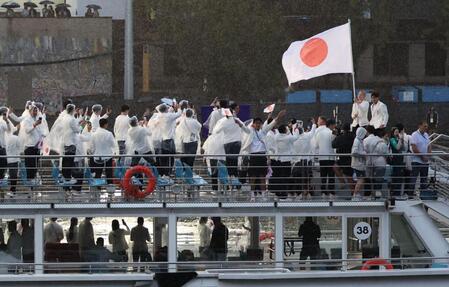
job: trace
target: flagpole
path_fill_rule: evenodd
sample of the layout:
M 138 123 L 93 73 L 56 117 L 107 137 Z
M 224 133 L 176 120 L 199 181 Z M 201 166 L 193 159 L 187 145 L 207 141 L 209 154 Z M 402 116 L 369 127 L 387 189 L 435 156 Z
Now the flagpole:
M 352 76 L 353 96 L 354 102 L 356 99 L 356 95 L 355 78 L 354 63 L 353 58 L 352 41 L 352 36 L 351 21 L 349 18 L 348 20 L 350 35 L 350 42 L 351 56 L 351 60 L 353 69 Z

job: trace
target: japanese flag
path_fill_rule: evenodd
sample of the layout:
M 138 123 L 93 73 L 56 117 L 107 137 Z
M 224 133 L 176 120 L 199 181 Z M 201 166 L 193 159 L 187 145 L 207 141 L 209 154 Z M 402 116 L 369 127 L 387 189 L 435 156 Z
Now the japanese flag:
M 271 113 L 273 112 L 275 108 L 275 104 L 270 104 L 272 105 L 267 106 L 264 110 L 263 112 L 266 113 Z
M 316 35 L 306 40 L 293 42 L 283 55 L 282 60 L 282 64 L 287 77 L 289 84 L 300 81 L 328 74 L 339 73 L 354 73 L 353 66 L 350 23 L 342 25 Z

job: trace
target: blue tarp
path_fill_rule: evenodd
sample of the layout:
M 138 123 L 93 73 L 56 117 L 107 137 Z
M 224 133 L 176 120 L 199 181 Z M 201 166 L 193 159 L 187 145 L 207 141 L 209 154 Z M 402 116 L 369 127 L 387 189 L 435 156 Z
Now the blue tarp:
M 392 89 L 392 95 L 395 100 L 399 102 L 406 102 L 417 103 L 418 101 L 418 90 L 416 87 L 412 86 L 394 86 Z
M 422 102 L 449 102 L 449 87 L 447 86 L 421 86 L 417 87 L 422 91 Z
M 320 97 L 321 103 L 352 103 L 353 101 L 353 92 L 350 90 L 321 90 L 320 93 Z
M 316 91 L 312 90 L 306 90 L 302 91 L 298 91 L 291 93 L 288 94 L 286 99 L 286 103 L 289 104 L 297 104 L 312 103 L 316 103 Z

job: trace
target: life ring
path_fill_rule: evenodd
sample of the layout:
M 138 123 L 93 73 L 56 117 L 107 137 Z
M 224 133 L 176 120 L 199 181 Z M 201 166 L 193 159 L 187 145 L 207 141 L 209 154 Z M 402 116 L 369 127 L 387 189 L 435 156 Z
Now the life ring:
M 391 263 L 384 259 L 370 259 L 372 260 L 367 260 L 363 265 L 361 269 L 361 270 L 365 271 L 370 270 L 371 267 L 376 266 L 384 266 L 387 270 L 391 270 L 393 269 L 393 265 Z
M 122 184 L 125 191 L 125 195 L 131 197 L 137 198 L 139 199 L 144 198 L 149 195 L 154 191 L 156 184 L 156 178 L 148 167 L 139 165 L 131 168 L 127 170 L 123 179 Z M 141 191 L 138 186 L 134 185 L 131 181 L 133 176 L 136 174 L 143 174 L 148 178 L 148 183 L 145 190 Z

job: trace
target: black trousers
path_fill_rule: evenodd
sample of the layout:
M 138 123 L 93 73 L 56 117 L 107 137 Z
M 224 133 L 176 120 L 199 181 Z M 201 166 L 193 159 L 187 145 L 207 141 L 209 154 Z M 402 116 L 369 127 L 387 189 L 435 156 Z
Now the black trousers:
M 19 163 L 17 162 L 15 163 L 10 163 L 8 164 L 9 176 L 10 191 L 14 193 L 17 189 L 18 170 L 18 167 Z
M 331 194 L 335 195 L 335 173 L 333 169 L 333 167 L 335 163 L 335 161 L 331 160 L 321 160 L 319 161 L 320 167 L 321 187 L 321 191 L 322 193 L 327 195 Z
M 5 175 L 8 163 L 7 162 L 6 153 L 6 149 L 2 147 L 0 147 L 0 179 L 3 179 Z
M 271 161 L 272 172 L 272 176 L 270 180 L 270 188 L 272 192 L 276 193 L 277 196 L 284 199 L 287 195 L 290 188 L 291 182 L 291 162 L 283 162 L 276 160 Z
M 64 156 L 62 160 L 62 174 L 64 178 L 64 179 L 69 180 L 71 179 L 73 170 L 74 170 L 75 166 L 74 162 L 75 158 L 72 156 L 76 154 L 76 148 L 75 144 L 70 146 L 65 146 L 64 149 Z
M 26 147 L 24 153 L 27 157 L 25 159 L 25 165 L 27 173 L 27 178 L 28 180 L 33 179 L 35 178 L 37 173 L 37 169 L 40 159 L 40 151 L 38 148 L 34 147 Z
M 226 156 L 226 164 L 228 171 L 229 175 L 232 176 L 238 177 L 238 156 Z M 225 144 L 224 147 L 225 153 L 226 155 L 231 154 L 231 155 L 240 154 L 241 147 L 241 143 L 242 142 L 238 141 L 237 142 L 233 142 Z
M 101 178 L 103 170 L 105 170 L 108 185 L 113 183 L 113 173 L 112 162 L 112 158 L 104 162 L 96 162 L 93 157 L 92 159 L 91 157 L 90 162 L 91 171 L 95 174 L 95 178 Z
M 292 182 L 295 184 L 292 184 L 292 191 L 296 191 L 299 194 L 303 192 L 309 191 L 310 187 L 310 181 L 312 174 L 312 169 L 311 162 L 307 160 L 302 160 L 300 161 L 295 163 L 295 164 L 292 169 Z
M 169 176 L 171 172 L 173 164 L 174 164 L 174 157 L 172 156 L 162 156 L 164 157 L 160 157 L 159 161 L 160 165 L 159 164 L 158 170 L 161 176 L 166 175 L 164 176 Z M 168 139 L 170 140 L 166 140 L 162 141 L 161 152 L 161 154 L 166 155 L 174 155 L 176 152 L 174 141 L 173 139 Z
M 303 246 L 300 253 L 300 260 L 306 260 L 309 256 L 311 261 L 312 260 L 318 259 L 319 252 L 320 250 L 319 246 Z
M 218 163 L 222 161 L 220 161 L 215 159 L 210 159 L 211 175 L 212 186 L 212 190 L 217 191 L 218 189 Z
M 136 156 L 132 158 L 131 166 L 135 166 L 139 164 L 139 163 L 142 158 L 149 163 L 154 164 L 155 161 L 154 160 L 152 156 L 148 156 L 153 154 L 152 153 L 151 151 L 144 154 L 139 154 L 136 150 L 134 153 Z
M 187 154 L 192 155 L 194 156 L 182 157 L 181 156 L 181 161 L 191 167 L 193 167 L 198 146 L 198 142 L 191 142 L 189 143 L 183 143 L 184 154 Z
M 133 262 L 150 262 L 152 261 L 152 257 L 150 253 L 147 251 L 133 251 L 132 254 L 133 258 Z
M 401 190 L 404 174 L 404 166 L 402 165 L 394 165 L 392 166 L 391 185 L 391 191 L 393 196 L 400 196 L 401 194 Z

